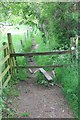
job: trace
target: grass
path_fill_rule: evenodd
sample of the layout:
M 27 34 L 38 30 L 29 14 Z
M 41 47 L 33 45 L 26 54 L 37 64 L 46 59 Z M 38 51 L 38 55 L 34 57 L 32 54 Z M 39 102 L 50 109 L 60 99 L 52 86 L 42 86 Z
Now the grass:
M 26 39 L 24 46 L 23 44 L 23 51 L 28 52 L 32 51 L 31 50 L 32 44 L 32 39 L 30 37 L 27 41 Z
M 55 81 L 61 84 L 62 84 L 63 88 L 62 91 L 63 89 L 64 94 L 68 101 L 68 103 L 74 114 L 74 115 L 78 117 L 78 72 L 77 67 L 74 66 L 74 65 L 70 65 L 72 66 L 69 66 L 65 68 L 57 68 L 55 69 L 56 73 L 56 77 L 57 79 L 56 80 L 58 81 Z
M 27 117 L 31 114 L 28 112 L 23 112 L 23 114 L 22 112 L 20 116 L 23 117 Z

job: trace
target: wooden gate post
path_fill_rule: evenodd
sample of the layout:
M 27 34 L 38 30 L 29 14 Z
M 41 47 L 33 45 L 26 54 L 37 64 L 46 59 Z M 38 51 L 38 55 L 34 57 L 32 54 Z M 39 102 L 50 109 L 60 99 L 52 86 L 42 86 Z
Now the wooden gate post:
M 14 53 L 14 50 L 12 42 L 12 38 L 11 33 L 7 33 L 8 41 L 9 49 L 9 53 Z M 16 63 L 14 56 L 13 58 L 10 58 L 10 62 L 13 70 L 12 73 L 12 74 L 17 71 L 14 70 L 14 65 L 15 67 Z

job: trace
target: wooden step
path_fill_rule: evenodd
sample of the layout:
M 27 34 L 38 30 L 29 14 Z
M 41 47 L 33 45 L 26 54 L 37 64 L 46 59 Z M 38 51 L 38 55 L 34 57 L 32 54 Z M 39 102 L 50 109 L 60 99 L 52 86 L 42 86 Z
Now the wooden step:
M 52 78 L 43 68 L 39 68 L 40 72 L 42 72 L 47 79 L 47 80 L 51 81 L 49 80 L 52 80 Z

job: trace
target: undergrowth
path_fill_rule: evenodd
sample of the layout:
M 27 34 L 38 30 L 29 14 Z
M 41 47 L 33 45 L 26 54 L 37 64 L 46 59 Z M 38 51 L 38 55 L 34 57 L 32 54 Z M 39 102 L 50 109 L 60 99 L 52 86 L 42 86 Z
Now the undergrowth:
M 34 57 L 35 61 L 36 61 L 37 65 L 54 65 L 71 64 L 70 66 L 59 68 L 45 68 L 45 70 L 49 71 L 47 72 L 54 70 L 56 74 L 56 78 L 54 79 L 54 83 L 55 82 L 62 85 L 62 90 L 65 96 L 68 101 L 68 104 L 71 109 L 72 107 L 72 110 L 74 114 L 74 116 L 78 117 L 78 67 L 76 63 L 76 62 L 75 60 L 73 64 L 71 61 L 71 56 L 66 54 L 62 55 L 58 55 L 44 56 L 40 56 Z M 38 36 L 36 40 L 36 42 L 38 45 L 38 49 L 34 51 L 38 52 L 42 52 L 55 50 L 55 48 L 57 44 L 55 46 L 55 40 L 53 40 L 53 42 L 51 46 L 50 47 L 49 42 L 45 43 L 44 43 L 41 32 L 38 31 L 38 35 L 36 36 Z M 39 72 L 35 73 L 37 74 L 36 77 L 37 75 L 37 80 L 38 84 L 45 85 L 45 86 L 49 84 L 48 83 L 43 75 Z M 59 47 L 59 49 L 63 49 L 61 48 Z M 48 41 L 47 39 L 46 41 Z M 53 49 L 52 47 L 53 45 Z

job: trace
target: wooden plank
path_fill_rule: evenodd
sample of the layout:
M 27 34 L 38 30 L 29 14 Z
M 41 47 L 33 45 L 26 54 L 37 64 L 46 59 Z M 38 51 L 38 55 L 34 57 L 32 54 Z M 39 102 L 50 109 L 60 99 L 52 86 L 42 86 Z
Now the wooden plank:
M 9 59 L 9 55 L 8 55 L 1 61 L 0 62 L 0 66 L 1 66 Z
M 52 78 L 43 68 L 39 68 L 39 69 L 44 75 L 47 79 L 48 80 L 52 80 Z
M 10 68 L 9 64 L 6 69 L 0 74 L 0 80 L 1 82 L 3 78 L 9 70 Z
M 29 53 L 11 53 L 10 55 L 11 57 L 15 57 L 16 55 L 16 57 L 23 56 L 34 56 L 43 55 L 47 55 L 60 54 L 65 54 L 73 52 L 75 50 L 62 50 L 64 51 L 59 51 L 47 52 L 41 52 Z
M 72 65 L 70 64 L 67 64 L 63 65 L 44 65 L 36 66 L 38 65 L 32 66 L 14 66 L 14 68 L 44 68 L 48 67 L 52 68 L 63 67 L 67 67 Z
M 34 72 L 29 68 L 30 73 L 32 74 Z
M 6 87 L 8 83 L 11 78 L 11 76 L 10 74 L 4 83 L 2 88 Z
M 33 72 L 35 73 L 40 70 L 38 69 Z
M 8 44 L 5 45 L 1 47 L 0 46 L 0 51 L 5 49 L 8 48 Z
M 56 76 L 55 72 L 56 71 L 52 70 L 53 77 L 55 78 Z

